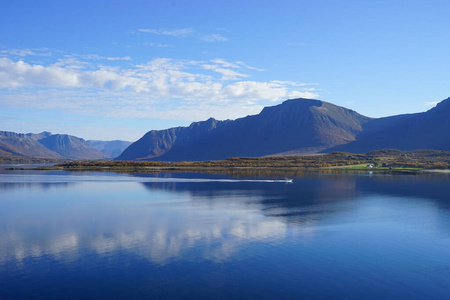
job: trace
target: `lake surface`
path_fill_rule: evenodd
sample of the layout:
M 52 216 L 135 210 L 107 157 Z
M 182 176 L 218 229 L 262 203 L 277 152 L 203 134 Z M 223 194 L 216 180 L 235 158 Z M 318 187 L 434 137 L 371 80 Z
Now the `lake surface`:
M 135 174 L 4 171 L 0 172 L 0 299 L 450 299 L 450 176 L 445 174 L 403 175 L 299 173 L 292 184 L 272 181 L 273 177 L 230 177 L 226 175 L 183 173 Z

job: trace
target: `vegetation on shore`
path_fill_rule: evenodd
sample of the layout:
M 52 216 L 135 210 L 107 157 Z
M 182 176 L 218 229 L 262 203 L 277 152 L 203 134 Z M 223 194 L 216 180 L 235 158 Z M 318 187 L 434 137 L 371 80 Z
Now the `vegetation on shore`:
M 136 161 L 73 161 L 60 164 L 50 167 L 45 167 L 42 169 L 88 170 L 132 171 L 141 172 L 164 171 L 185 171 L 208 170 L 239 169 L 318 169 L 341 170 L 359 170 L 386 171 L 394 171 L 413 172 L 425 169 L 450 169 L 450 152 L 431 150 L 405 151 L 393 150 L 378 150 L 363 154 L 356 154 L 341 152 L 319 155 L 295 156 L 276 156 L 252 158 L 253 157 L 239 157 L 216 161 L 180 162 Z
M 67 159 L 57 158 L 42 158 L 36 157 L 14 156 L 0 156 L 0 164 L 51 164 L 62 163 L 67 162 Z

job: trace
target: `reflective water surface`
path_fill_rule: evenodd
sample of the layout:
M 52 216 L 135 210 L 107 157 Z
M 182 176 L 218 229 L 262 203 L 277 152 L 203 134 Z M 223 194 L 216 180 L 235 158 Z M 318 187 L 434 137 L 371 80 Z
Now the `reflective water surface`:
M 229 177 L 225 175 L 183 173 L 135 174 L 44 172 L 2 170 L 0 174 L 0 299 L 332 299 L 450 299 L 450 176 L 445 174 L 411 175 L 337 174 L 299 174 L 291 184 L 275 181 L 270 177 Z

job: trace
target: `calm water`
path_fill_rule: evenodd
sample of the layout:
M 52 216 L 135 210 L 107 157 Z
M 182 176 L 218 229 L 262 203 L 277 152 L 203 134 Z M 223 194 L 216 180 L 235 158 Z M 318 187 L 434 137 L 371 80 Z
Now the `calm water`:
M 359 174 L 319 174 L 299 175 L 292 184 L 272 182 L 263 177 L 234 178 L 215 174 L 172 174 L 138 175 L 20 171 L 0 171 L 0 299 L 450 299 L 450 175 L 440 174 L 398 176 Z

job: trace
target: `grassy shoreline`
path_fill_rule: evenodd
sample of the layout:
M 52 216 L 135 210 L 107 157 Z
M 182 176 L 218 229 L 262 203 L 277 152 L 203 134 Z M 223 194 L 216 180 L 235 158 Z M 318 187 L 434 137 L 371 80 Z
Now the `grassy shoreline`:
M 75 161 L 65 162 L 54 160 L 54 165 L 37 168 L 41 170 L 90 171 L 117 172 L 127 173 L 134 172 L 144 173 L 165 172 L 201 172 L 242 173 L 254 174 L 259 173 L 294 174 L 301 172 L 319 171 L 324 172 L 369 172 L 399 174 L 414 174 L 431 171 L 445 173 L 450 173 L 450 152 L 433 150 L 402 151 L 396 150 L 380 150 L 362 154 L 339 152 L 317 155 L 290 156 L 254 157 L 237 157 L 214 161 L 180 162 L 134 161 Z M 51 163 L 50 159 L 42 162 Z M 9 169 L 23 169 L 19 167 Z
M 132 168 L 116 167 L 89 167 L 67 168 L 56 166 L 54 167 L 46 167 L 38 168 L 38 170 L 57 170 L 79 172 L 93 171 L 98 172 L 135 173 L 148 173 L 171 172 L 191 172 L 214 173 L 246 173 L 251 174 L 258 173 L 277 173 L 289 175 L 291 173 L 322 172 L 337 173 L 350 172 L 355 173 L 364 172 L 392 174 L 415 174 L 427 172 L 438 172 L 442 170 L 409 168 L 397 168 L 393 169 L 379 168 L 370 169 L 354 168 L 323 168 L 305 167 L 306 168 L 297 167 L 218 167 L 211 168 L 205 167 L 187 168 L 179 167 L 136 167 Z M 444 174 L 448 172 L 440 172 Z
M 335 172 L 367 172 L 412 174 L 434 170 L 445 172 L 450 169 L 450 152 L 431 150 L 410 151 L 388 150 L 380 150 L 362 154 L 357 154 L 338 152 L 320 155 L 257 157 L 238 157 L 215 161 L 181 162 L 135 161 L 75 161 L 38 168 L 42 170 L 94 171 L 129 172 L 213 172 L 262 172 L 267 171 L 288 172 L 326 171 Z

